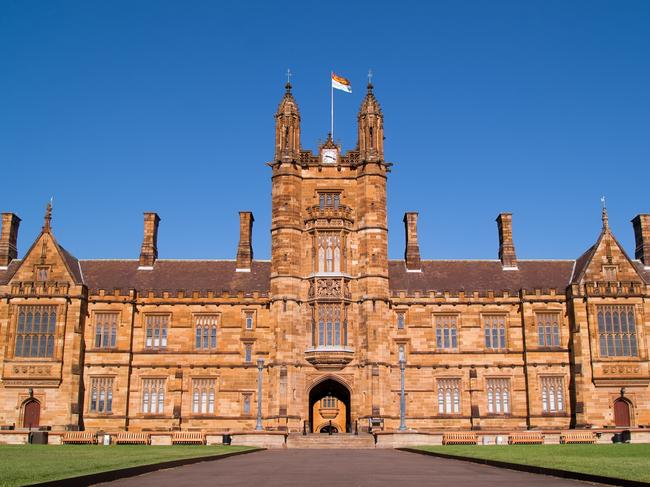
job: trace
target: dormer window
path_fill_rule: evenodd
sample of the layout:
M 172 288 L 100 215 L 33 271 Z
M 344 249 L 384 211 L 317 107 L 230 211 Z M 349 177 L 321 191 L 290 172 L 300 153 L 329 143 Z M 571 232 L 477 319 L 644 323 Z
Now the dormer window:
M 319 205 L 320 209 L 331 208 L 338 209 L 340 204 L 340 192 L 324 192 L 319 194 Z

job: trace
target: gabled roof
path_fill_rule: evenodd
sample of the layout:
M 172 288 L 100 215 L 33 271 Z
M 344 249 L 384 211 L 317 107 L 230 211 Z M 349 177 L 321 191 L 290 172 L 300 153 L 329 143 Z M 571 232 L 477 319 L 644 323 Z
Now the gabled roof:
M 628 255 L 623 247 L 618 241 L 611 231 L 608 225 L 606 223 L 602 229 L 596 242 L 576 260 L 576 264 L 571 281 L 572 284 L 581 282 L 590 266 L 596 253 L 600 247 L 604 238 L 607 236 L 615 243 L 621 253 L 631 266 L 637 273 L 641 279 L 647 282 L 647 278 L 645 276 L 645 270 L 639 268 L 639 267 Z
M 24 255 L 29 256 L 43 236 L 47 235 L 57 251 L 65 267 L 75 284 L 83 284 L 82 272 L 79 263 L 78 259 L 64 248 L 60 246 L 51 231 L 43 229 Z M 21 259 L 16 259 L 11 262 L 4 274 L 0 270 L 0 284 L 7 284 L 13 277 L 27 257 Z
M 568 286 L 575 260 L 518 260 L 518 270 L 504 270 L 500 260 L 443 260 L 439 261 L 425 260 L 421 261 L 421 272 L 407 272 L 404 260 L 389 261 L 390 291 L 405 291 L 410 294 L 414 291 L 426 292 L 431 291 L 469 292 L 490 290 L 516 292 L 521 289 L 549 289 L 564 290 Z

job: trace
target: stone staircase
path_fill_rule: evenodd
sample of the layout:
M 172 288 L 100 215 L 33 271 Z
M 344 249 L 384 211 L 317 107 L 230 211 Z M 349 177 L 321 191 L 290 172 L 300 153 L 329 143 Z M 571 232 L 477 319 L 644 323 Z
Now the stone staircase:
M 371 434 L 365 433 L 359 433 L 358 435 L 350 434 L 336 434 L 330 435 L 317 433 L 304 436 L 300 433 L 289 433 L 286 444 L 287 448 L 300 449 L 371 449 L 375 447 L 374 438 Z

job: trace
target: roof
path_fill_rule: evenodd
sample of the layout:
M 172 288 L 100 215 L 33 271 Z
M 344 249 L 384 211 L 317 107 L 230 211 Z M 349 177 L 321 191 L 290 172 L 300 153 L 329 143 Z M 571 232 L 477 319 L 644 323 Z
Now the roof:
M 425 260 L 421 261 L 421 272 L 407 272 L 404 260 L 389 261 L 389 274 L 391 291 L 406 291 L 409 295 L 415 291 L 425 292 L 430 291 L 468 292 L 493 290 L 515 292 L 521 289 L 555 289 L 564 290 L 569 284 L 575 260 L 518 260 L 518 270 L 504 270 L 500 260 L 471 261 L 465 260 L 443 260 L 439 261 Z
M 22 261 L 21 259 L 13 259 L 8 265 L 6 270 L 0 270 L 0 285 L 4 285 L 8 283 L 11 278 L 15 273 L 20 265 Z
M 255 292 L 268 293 L 270 284 L 270 262 L 253 260 L 251 272 L 236 272 L 236 262 L 221 260 L 172 260 L 158 259 L 151 270 L 138 270 L 139 260 L 80 260 L 84 281 L 92 294 L 101 289 L 111 291 L 119 289 L 126 293 L 130 288 L 142 291 L 152 291 L 157 294 L 164 291 L 174 293 L 180 290 L 187 292 L 200 291 L 203 295 L 208 289 L 217 293 L 226 291 L 230 293 L 244 292 L 249 293 Z

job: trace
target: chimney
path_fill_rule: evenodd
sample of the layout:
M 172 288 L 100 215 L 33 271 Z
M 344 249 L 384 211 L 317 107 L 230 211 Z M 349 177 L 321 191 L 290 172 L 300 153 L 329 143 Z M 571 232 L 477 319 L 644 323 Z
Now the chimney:
M 500 213 L 496 220 L 498 225 L 499 239 L 499 258 L 501 261 L 504 270 L 517 270 L 517 260 L 513 241 L 512 228 L 512 213 Z
M 240 236 L 237 253 L 236 268 L 236 272 L 250 272 L 253 258 L 252 237 L 252 228 L 254 220 L 252 212 L 244 211 L 239 212 L 240 220 Z
M 406 245 L 405 250 L 405 263 L 407 272 L 421 272 L 421 264 L 418 239 L 417 226 L 418 212 L 406 212 L 404 217 Z
M 144 212 L 144 234 L 139 263 L 139 270 L 149 270 L 153 268 L 154 263 L 158 257 L 157 244 L 158 228 L 160 220 L 159 216 L 153 212 Z
M 635 258 L 641 261 L 645 267 L 650 267 L 650 214 L 639 214 L 632 220 L 635 236 Z M 3 233 L 3 242 L 4 240 L 4 231 Z
M 17 239 L 19 226 L 21 219 L 13 213 L 2 213 L 2 226 L 0 236 L 0 267 L 7 267 L 12 260 L 17 258 Z

